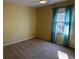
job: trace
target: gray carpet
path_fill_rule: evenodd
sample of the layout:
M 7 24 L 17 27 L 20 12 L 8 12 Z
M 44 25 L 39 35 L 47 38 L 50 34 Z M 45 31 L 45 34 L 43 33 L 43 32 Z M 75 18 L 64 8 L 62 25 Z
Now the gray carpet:
M 59 45 L 54 44 L 40 39 L 31 39 L 29 40 L 28 40 L 18 43 L 7 46 L 2 49 L 4 49 L 3 52 L 3 58 L 6 59 L 75 59 L 75 54 L 73 50 L 72 52 L 72 50 Z

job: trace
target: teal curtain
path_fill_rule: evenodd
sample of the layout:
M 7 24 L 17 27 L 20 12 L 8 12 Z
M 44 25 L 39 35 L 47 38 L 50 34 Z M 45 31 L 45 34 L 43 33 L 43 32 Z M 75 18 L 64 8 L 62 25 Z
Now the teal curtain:
M 63 34 L 64 36 L 64 40 L 63 44 L 64 46 L 68 46 L 69 44 L 70 33 L 71 23 L 72 10 L 72 6 L 68 6 L 64 7 L 65 9 L 64 24 L 64 30 Z M 55 8 L 54 7 L 53 11 L 52 15 L 53 13 L 52 20 L 52 25 L 51 38 L 51 42 L 57 43 L 56 42 L 56 30 L 57 32 L 56 28 L 57 22 L 56 23 L 58 11 L 59 8 Z
M 51 36 L 52 34 L 51 38 L 51 42 L 56 42 L 56 26 L 57 14 L 58 8 L 54 8 L 53 11 L 52 15 L 53 13 L 52 23 L 52 31 Z
M 70 32 L 71 26 L 71 22 L 72 10 L 72 6 L 67 6 L 66 8 L 65 6 L 65 11 L 64 24 L 64 30 L 65 30 L 64 33 L 64 46 L 68 46 L 69 44 Z M 68 31 L 66 30 L 65 29 L 67 29 L 68 27 Z

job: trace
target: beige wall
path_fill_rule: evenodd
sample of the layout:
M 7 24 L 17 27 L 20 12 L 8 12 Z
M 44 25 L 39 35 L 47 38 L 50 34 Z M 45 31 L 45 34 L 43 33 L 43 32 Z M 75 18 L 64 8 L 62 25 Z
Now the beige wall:
M 39 8 L 37 11 L 37 37 L 39 37 L 45 39 L 50 40 L 51 28 L 51 20 L 52 22 L 51 18 L 52 20 L 51 14 L 52 16 L 52 9 L 51 9 L 49 5 L 49 7 L 47 6 L 45 7 Z
M 37 30 L 37 37 L 39 37 L 45 39 L 49 41 L 51 40 L 51 28 L 52 20 L 52 16 L 53 12 L 52 14 L 53 9 L 51 8 L 57 7 L 61 7 L 73 4 L 73 2 L 65 2 L 61 3 L 48 6 L 41 7 L 37 9 L 37 27 L 38 25 Z M 73 47 L 74 49 L 75 42 L 74 44 L 75 38 L 72 39 L 72 37 L 73 37 L 75 33 L 72 31 L 73 32 L 70 39 L 70 47 Z M 62 37 L 58 35 L 57 40 L 58 38 L 58 43 L 62 43 L 61 42 L 63 43 L 63 37 Z M 73 26 L 72 25 L 72 27 L 73 27 Z
M 4 3 L 3 10 L 4 11 L 3 16 L 3 30 L 4 28 L 3 33 L 3 39 L 4 45 L 6 45 L 21 41 L 25 40 L 26 39 L 33 38 L 31 37 L 36 37 L 36 9 L 34 8 L 22 6 L 15 5 L 7 3 Z

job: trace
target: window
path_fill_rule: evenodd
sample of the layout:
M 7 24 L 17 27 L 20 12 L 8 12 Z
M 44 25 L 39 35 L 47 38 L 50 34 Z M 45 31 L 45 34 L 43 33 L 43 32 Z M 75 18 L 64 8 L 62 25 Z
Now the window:
M 53 17 L 52 21 L 53 19 L 52 24 L 52 30 L 51 37 L 51 41 L 56 43 L 57 41 L 56 37 L 57 39 L 57 35 L 59 35 L 63 37 L 63 42 L 64 46 L 68 46 L 69 44 L 70 32 L 71 26 L 71 22 L 72 18 L 71 20 L 72 12 L 72 10 L 73 6 L 66 6 L 62 8 L 54 8 L 53 11 Z
M 57 32 L 64 34 L 64 35 L 68 35 L 69 29 L 69 20 L 68 16 L 66 16 L 65 15 L 65 8 L 59 8 L 57 14 L 56 27 L 56 33 L 59 33 Z M 63 20 L 65 19 L 65 17 L 67 17 L 67 20 Z

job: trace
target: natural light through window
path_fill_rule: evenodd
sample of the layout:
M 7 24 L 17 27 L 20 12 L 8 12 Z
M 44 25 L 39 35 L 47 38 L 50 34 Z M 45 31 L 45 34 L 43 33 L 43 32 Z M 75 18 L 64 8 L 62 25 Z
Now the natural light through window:
M 61 59 L 69 59 L 67 54 L 65 52 L 59 51 L 58 52 L 58 58 Z
M 57 22 L 56 28 L 57 32 L 63 33 L 64 31 L 64 17 L 65 15 L 64 8 L 60 8 L 59 10 L 58 8 L 57 19 L 56 23 Z
M 56 33 L 59 33 L 57 32 L 64 34 L 64 35 L 68 35 L 69 33 L 69 15 L 65 15 L 65 8 L 62 8 L 58 9 L 56 24 Z M 66 16 L 66 18 L 68 19 L 64 20 Z M 68 11 L 67 13 L 69 13 Z

